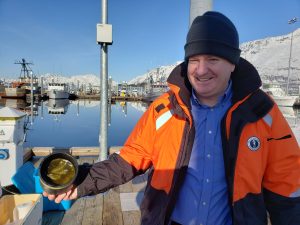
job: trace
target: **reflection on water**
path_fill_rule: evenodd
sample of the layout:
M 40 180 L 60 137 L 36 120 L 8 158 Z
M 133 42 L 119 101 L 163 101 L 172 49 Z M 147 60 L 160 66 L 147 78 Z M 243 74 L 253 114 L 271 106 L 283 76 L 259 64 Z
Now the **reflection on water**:
M 39 102 L 32 105 L 20 99 L 0 99 L 0 108 L 6 106 L 16 108 L 27 113 L 27 130 L 25 147 L 52 146 L 58 147 L 87 146 L 99 146 L 100 108 L 100 101 L 84 100 L 71 101 L 67 99 L 63 99 L 59 100 L 51 99 L 45 102 Z M 143 113 L 147 110 L 148 104 L 143 102 L 117 102 L 109 106 L 108 113 L 108 119 L 109 123 L 108 132 L 108 146 L 118 146 L 123 145 L 134 126 Z M 300 109 L 294 109 L 290 107 L 279 107 L 295 133 L 298 132 L 295 137 L 300 138 Z
M 69 102 L 70 104 L 69 99 L 49 99 L 47 104 L 46 104 L 48 107 L 48 114 L 66 114 L 68 108 Z
M 11 107 L 16 108 L 27 113 L 29 121 L 28 125 L 26 141 L 24 144 L 25 147 L 48 146 L 62 147 L 83 146 L 99 146 L 100 108 L 100 102 L 98 101 L 85 100 L 71 101 L 67 99 L 53 99 L 33 105 L 34 107 L 20 99 L 0 99 L 0 107 L 8 106 Z M 117 102 L 109 106 L 109 115 L 108 117 L 110 122 L 108 130 L 108 146 L 119 145 L 123 145 L 132 129 L 147 107 L 147 103 L 125 102 Z
M 70 103 L 69 99 L 49 99 L 46 105 L 48 109 L 48 114 L 53 115 L 55 121 L 59 121 L 60 118 L 59 115 L 67 113 L 68 107 Z

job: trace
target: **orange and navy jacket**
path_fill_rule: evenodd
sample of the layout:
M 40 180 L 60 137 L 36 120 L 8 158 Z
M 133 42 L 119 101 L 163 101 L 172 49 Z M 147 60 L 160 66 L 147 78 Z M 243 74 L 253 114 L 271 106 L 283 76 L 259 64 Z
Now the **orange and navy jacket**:
M 260 225 L 267 224 L 267 211 L 273 225 L 289 224 L 300 225 L 300 149 L 295 137 L 279 109 L 272 99 L 260 89 L 261 83 L 258 72 L 250 63 L 241 58 L 232 75 L 233 92 L 232 105 L 222 120 L 221 130 L 224 160 L 230 201 L 232 210 L 233 224 L 238 225 Z M 154 101 L 143 115 L 128 138 L 124 146 L 118 154 L 112 154 L 109 159 L 95 164 L 91 167 L 88 174 L 78 188 L 78 195 L 81 196 L 103 192 L 118 185 L 125 183 L 134 177 L 148 171 L 148 181 L 141 206 L 142 224 L 157 225 L 168 224 L 180 188 L 183 183 L 191 154 L 195 133 L 190 103 L 191 87 L 186 75 L 186 63 L 182 63 L 173 70 L 168 79 L 170 90 Z

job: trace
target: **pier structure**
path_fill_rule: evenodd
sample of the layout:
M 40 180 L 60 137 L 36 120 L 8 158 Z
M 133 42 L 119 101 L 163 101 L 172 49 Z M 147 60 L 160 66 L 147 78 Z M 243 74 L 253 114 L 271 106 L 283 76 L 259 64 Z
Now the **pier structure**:
M 11 178 L 23 164 L 23 145 L 25 132 L 23 128 L 25 121 L 25 113 L 16 110 L 9 107 L 5 107 L 0 109 L 0 166 L 0 182 L 3 186 L 12 184 Z
M 149 174 L 145 173 L 124 184 L 114 188 L 104 193 L 93 196 L 88 196 L 77 199 L 69 209 L 65 211 L 58 210 L 50 211 L 44 211 L 42 219 L 42 225 L 55 225 L 59 224 L 64 225 L 70 224 L 74 225 L 89 224 L 95 224 L 99 225 L 103 224 L 134 225 L 139 225 L 141 222 L 141 218 L 140 205 L 143 197 L 148 175 Z M 76 158 L 79 165 L 91 165 L 97 161 L 100 152 L 99 147 L 95 146 L 96 147 L 81 147 L 65 148 L 43 147 L 25 148 L 24 161 L 25 162 L 30 160 L 34 165 L 37 168 L 45 156 L 46 156 L 52 153 L 62 152 L 71 154 Z M 109 155 L 120 150 L 122 146 L 114 146 L 109 148 Z

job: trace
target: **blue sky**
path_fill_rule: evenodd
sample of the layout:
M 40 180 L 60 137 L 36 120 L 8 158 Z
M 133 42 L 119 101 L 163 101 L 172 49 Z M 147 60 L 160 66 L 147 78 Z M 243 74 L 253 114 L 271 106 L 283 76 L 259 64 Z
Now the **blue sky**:
M 96 24 L 101 22 L 101 0 L 0 0 L 0 77 L 17 78 L 20 73 L 20 66 L 13 63 L 23 58 L 35 64 L 31 68 L 38 75 L 49 73 L 61 74 L 68 76 L 91 73 L 96 75 L 100 75 L 100 47 L 96 43 Z M 108 73 L 117 81 L 128 80 L 145 73 L 149 70 L 158 66 L 172 64 L 183 59 L 184 52 L 183 48 L 189 23 L 189 0 L 108 0 L 108 23 L 113 24 L 113 45 L 108 47 Z M 212 8 L 225 14 L 235 23 L 240 35 L 240 43 L 267 37 L 287 34 L 293 30 L 300 27 L 300 21 L 292 25 L 287 24 L 288 20 L 294 17 L 300 18 L 300 0 L 253 0 L 249 1 L 235 0 L 215 0 Z

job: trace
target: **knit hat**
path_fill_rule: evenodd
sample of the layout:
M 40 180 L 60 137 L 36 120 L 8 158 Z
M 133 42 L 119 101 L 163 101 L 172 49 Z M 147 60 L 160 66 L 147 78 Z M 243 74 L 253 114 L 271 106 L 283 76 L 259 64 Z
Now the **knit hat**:
M 185 47 L 185 60 L 188 60 L 189 57 L 200 54 L 208 54 L 218 56 L 227 60 L 234 64 L 238 64 L 239 59 L 241 50 L 239 48 L 239 40 L 238 33 L 233 23 L 224 15 L 218 12 L 208 11 L 201 16 L 197 16 L 194 20 L 191 26 L 187 35 Z

